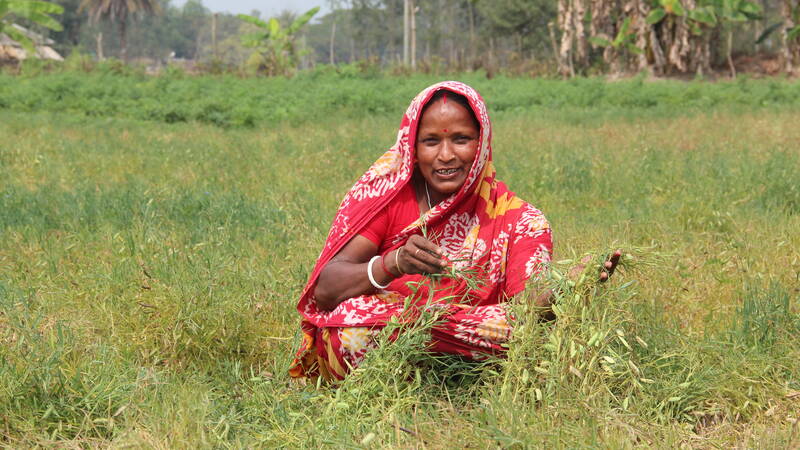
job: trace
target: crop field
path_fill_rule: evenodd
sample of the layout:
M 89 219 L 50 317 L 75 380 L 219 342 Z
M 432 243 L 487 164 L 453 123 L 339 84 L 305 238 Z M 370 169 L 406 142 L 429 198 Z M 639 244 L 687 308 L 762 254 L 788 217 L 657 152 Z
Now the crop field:
M 0 446 L 207 448 L 212 447 L 593 447 L 798 447 L 800 438 L 800 85 L 785 80 L 748 80 L 732 83 L 576 80 L 569 82 L 464 76 L 485 96 L 494 122 L 494 156 L 499 178 L 545 213 L 554 228 L 556 270 L 566 270 L 578 256 L 623 248 L 632 256 L 607 285 L 562 285 L 555 323 L 538 323 L 524 303 L 515 306 L 517 326 L 507 357 L 478 364 L 424 354 L 425 326 L 411 328 L 399 342 L 376 349 L 358 372 L 339 386 L 291 381 L 286 372 L 300 338 L 295 303 L 321 247 L 337 205 L 351 184 L 394 140 L 403 110 L 414 94 L 437 79 L 427 76 L 400 78 L 312 74 L 289 80 L 165 77 L 152 79 L 133 74 L 67 72 L 23 77 L 0 76 Z

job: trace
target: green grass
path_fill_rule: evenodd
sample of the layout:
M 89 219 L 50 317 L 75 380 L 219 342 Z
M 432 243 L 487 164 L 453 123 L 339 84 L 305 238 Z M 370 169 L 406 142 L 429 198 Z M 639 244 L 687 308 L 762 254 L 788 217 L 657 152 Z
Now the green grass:
M 405 341 L 376 350 L 362 370 L 338 388 L 294 383 L 285 374 L 298 340 L 296 300 L 322 244 L 337 204 L 352 182 L 392 141 L 405 103 L 428 78 L 393 79 L 320 81 L 320 92 L 399 86 L 375 95 L 385 110 L 359 114 L 356 103 L 323 108 L 300 121 L 256 119 L 251 127 L 218 127 L 201 120 L 167 125 L 121 109 L 97 116 L 85 115 L 80 108 L 58 107 L 49 96 L 28 109 L 6 103 L 0 118 L 0 446 L 288 447 L 353 446 L 391 447 L 602 446 L 793 447 L 798 445 L 799 362 L 800 208 L 800 111 L 786 101 L 778 111 L 760 108 L 750 96 L 721 95 L 718 104 L 618 108 L 574 102 L 562 108 L 502 108 L 503 88 L 519 80 L 477 83 L 495 109 L 495 159 L 501 179 L 546 213 L 554 228 L 557 261 L 622 245 L 635 256 L 607 287 L 564 285 L 556 324 L 537 324 L 525 304 L 516 306 L 517 327 L 507 359 L 477 365 L 423 354 L 424 325 L 407 332 Z M 311 81 L 228 80 L 236 92 L 285 86 L 300 99 L 295 118 L 308 106 L 300 93 Z M 732 85 L 666 83 L 642 89 L 679 89 L 711 98 Z M 23 88 L 5 82 L 45 85 L 53 78 L 4 78 L 1 100 Z M 781 82 L 745 82 L 749 89 L 792 92 L 798 85 Z M 529 80 L 563 94 L 575 84 Z M 600 89 L 635 89 L 624 82 Z M 215 85 L 215 78 L 190 81 Z

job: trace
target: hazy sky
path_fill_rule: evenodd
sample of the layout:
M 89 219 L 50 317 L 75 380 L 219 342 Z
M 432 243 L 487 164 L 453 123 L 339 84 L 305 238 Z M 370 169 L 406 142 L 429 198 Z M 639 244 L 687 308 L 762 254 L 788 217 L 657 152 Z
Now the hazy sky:
M 213 12 L 245 13 L 249 13 L 254 9 L 261 11 L 263 17 L 269 17 L 277 14 L 284 10 L 291 10 L 300 13 L 308 10 L 315 6 L 320 6 L 322 9 L 318 16 L 324 14 L 327 9 L 327 0 L 202 0 L 203 5 Z M 173 4 L 178 5 L 185 3 L 185 0 L 173 0 Z

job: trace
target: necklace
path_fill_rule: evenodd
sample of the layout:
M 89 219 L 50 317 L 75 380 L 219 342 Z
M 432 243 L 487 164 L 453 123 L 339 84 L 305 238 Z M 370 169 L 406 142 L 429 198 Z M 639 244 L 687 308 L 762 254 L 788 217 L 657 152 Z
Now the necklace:
M 426 195 L 427 202 L 430 210 L 432 209 L 430 197 L 428 189 L 427 183 L 425 180 L 424 183 Z

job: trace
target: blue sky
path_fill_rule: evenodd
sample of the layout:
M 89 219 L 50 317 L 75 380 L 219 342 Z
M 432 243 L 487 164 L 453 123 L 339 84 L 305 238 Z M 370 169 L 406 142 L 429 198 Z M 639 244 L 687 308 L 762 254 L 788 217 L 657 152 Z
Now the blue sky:
M 284 10 L 291 10 L 300 13 L 308 10 L 315 6 L 323 7 L 320 16 L 328 10 L 328 4 L 327 0 L 202 0 L 203 5 L 213 12 L 248 13 L 255 9 L 261 11 L 262 16 L 269 17 L 277 14 Z M 185 3 L 185 0 L 173 0 L 173 4 L 178 5 Z

